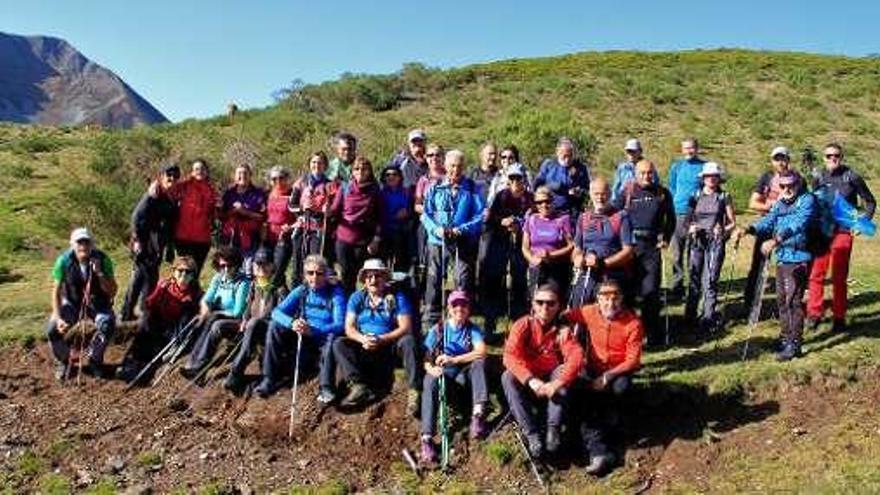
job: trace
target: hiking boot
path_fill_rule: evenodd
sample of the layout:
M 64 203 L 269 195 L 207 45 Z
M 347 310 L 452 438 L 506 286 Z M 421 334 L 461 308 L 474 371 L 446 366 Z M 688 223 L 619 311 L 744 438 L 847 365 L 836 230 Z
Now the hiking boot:
M 810 317 L 808 316 L 805 320 L 805 328 L 810 331 L 814 331 L 817 330 L 820 324 L 820 317 Z
M 374 396 L 367 386 L 361 383 L 352 383 L 348 395 L 342 399 L 339 406 L 346 407 L 355 407 L 363 405 L 374 399 Z
M 54 377 L 57 381 L 62 382 L 66 379 L 67 372 L 68 366 L 62 363 L 56 363 L 54 367 Z
M 847 327 L 845 319 L 841 319 L 835 318 L 833 321 L 831 330 L 835 333 L 841 332 L 845 332 L 847 329 Z
M 543 456 L 544 452 L 541 436 L 537 433 L 531 433 L 526 435 L 527 445 L 528 451 L 531 456 L 536 459 L 539 459 Z
M 437 462 L 437 456 L 436 449 L 433 442 L 430 438 L 424 438 L 421 440 L 420 451 L 420 462 L 425 465 L 435 465 Z
M 239 393 L 243 390 L 245 383 L 244 377 L 240 373 L 230 372 L 227 376 L 223 383 L 224 388 L 235 394 Z
M 590 475 L 596 476 L 600 476 L 607 472 L 612 460 L 610 455 L 607 454 L 592 456 L 589 465 L 585 468 L 585 472 Z
M 548 426 L 546 434 L 546 440 L 545 444 L 547 453 L 551 455 L 557 453 L 561 444 L 561 435 L 558 426 Z
M 267 379 L 263 379 L 254 389 L 254 393 L 261 398 L 265 399 L 272 395 L 275 391 L 276 386 L 272 382 Z
M 407 415 L 417 418 L 419 414 L 420 405 L 419 396 L 419 391 L 414 389 L 409 389 L 407 393 L 406 411 Z
M 472 439 L 477 440 L 485 438 L 487 432 L 486 429 L 485 421 L 482 416 L 478 414 L 473 414 L 471 418 L 469 430 L 469 437 Z
M 781 362 L 785 362 L 801 356 L 800 346 L 794 343 L 786 342 L 782 350 L 776 356 L 777 361 Z
M 321 387 L 319 393 L 317 397 L 317 401 L 321 404 L 328 405 L 335 401 L 336 397 L 334 391 L 329 388 Z

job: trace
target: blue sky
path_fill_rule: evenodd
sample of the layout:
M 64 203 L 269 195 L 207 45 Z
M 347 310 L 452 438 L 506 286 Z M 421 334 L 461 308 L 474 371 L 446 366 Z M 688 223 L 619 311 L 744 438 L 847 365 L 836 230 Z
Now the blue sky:
M 0 31 L 18 34 L 46 34 L 64 38 L 89 57 L 114 71 L 174 122 L 189 117 L 205 117 L 224 112 L 227 102 L 234 100 L 244 108 L 270 105 L 272 93 L 298 78 L 311 83 L 337 78 L 343 72 L 389 73 L 398 70 L 404 62 L 419 61 L 431 66 L 447 67 L 515 57 L 531 57 L 591 50 L 674 50 L 721 47 L 803 51 L 858 56 L 880 52 L 876 25 L 880 17 L 880 3 L 865 1 L 838 2 L 780 1 L 632 1 L 628 2 L 558 1 L 384 1 L 217 1 L 155 0 L 148 2 L 89 0 L 0 0 Z

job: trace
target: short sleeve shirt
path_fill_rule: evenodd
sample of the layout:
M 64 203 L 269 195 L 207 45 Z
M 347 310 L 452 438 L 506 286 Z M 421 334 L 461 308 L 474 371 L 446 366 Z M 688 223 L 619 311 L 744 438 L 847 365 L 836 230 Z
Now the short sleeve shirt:
M 395 294 L 386 294 L 376 306 L 371 308 L 368 302 L 369 298 L 365 290 L 359 290 L 350 296 L 347 306 L 347 314 L 354 314 L 356 319 L 356 326 L 361 333 L 369 335 L 381 335 L 391 332 L 397 325 L 397 316 L 412 314 L 410 306 L 404 295 L 399 292 Z
M 75 256 L 70 250 L 57 257 L 52 270 L 52 277 L 55 282 L 62 282 L 65 275 L 65 264 L 68 262 L 76 262 Z M 108 256 L 102 256 L 102 271 L 106 277 L 112 278 L 114 275 L 114 267 L 112 262 Z M 84 276 L 86 275 L 86 266 L 81 264 L 80 269 Z
M 467 322 L 464 326 L 456 326 L 448 320 L 445 325 L 446 337 L 446 343 L 443 350 L 443 354 L 450 356 L 458 356 L 472 351 L 475 344 L 483 342 L 484 338 L 482 330 L 471 322 Z M 427 334 L 424 340 L 424 349 L 429 353 L 441 346 L 438 341 L 441 337 L 439 330 L 439 326 L 435 324 Z

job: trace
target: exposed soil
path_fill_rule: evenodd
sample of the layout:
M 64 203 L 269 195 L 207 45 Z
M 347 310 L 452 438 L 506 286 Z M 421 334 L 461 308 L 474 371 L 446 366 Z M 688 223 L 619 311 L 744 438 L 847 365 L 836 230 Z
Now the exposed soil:
M 191 388 L 174 409 L 169 399 L 186 383 L 175 373 L 154 388 L 124 391 L 124 383 L 84 377 L 64 385 L 53 380 L 47 347 L 43 344 L 32 349 L 11 347 L 0 350 L 0 462 L 10 488 L 17 492 L 35 489 L 41 473 L 22 473 L 21 456 L 29 450 L 45 461 L 45 472 L 54 471 L 69 478 L 79 491 L 107 476 L 113 476 L 120 488 L 149 488 L 158 493 L 181 488 L 195 489 L 214 480 L 234 489 L 261 493 L 293 486 L 342 481 L 353 491 L 403 490 L 414 482 L 401 453 L 404 447 L 416 454 L 418 426 L 415 420 L 405 417 L 404 394 L 399 382 L 391 395 L 359 412 L 347 414 L 317 405 L 314 379 L 300 388 L 293 439 L 287 438 L 290 391 L 286 388 L 267 400 L 232 396 L 221 387 L 219 378 L 206 388 Z M 626 491 L 661 492 L 682 483 L 711 491 L 706 475 L 725 468 L 716 461 L 721 449 L 740 449 L 745 452 L 777 449 L 781 455 L 803 434 L 821 434 L 823 425 L 856 402 L 872 412 L 880 396 L 878 381 L 874 375 L 854 386 L 829 383 L 798 387 L 781 387 L 769 397 L 716 397 L 697 387 L 658 385 L 637 387 L 630 399 L 632 413 L 622 418 L 622 435 L 615 442 L 626 461 L 614 476 L 617 488 L 623 477 Z M 432 476 L 430 484 L 460 482 L 477 489 L 498 492 L 535 492 L 539 487 L 520 455 L 503 467 L 480 446 L 470 445 L 462 432 L 454 440 L 456 467 L 449 477 Z M 569 488 L 611 482 L 589 478 L 582 470 L 583 461 L 560 462 L 551 478 L 554 486 Z M 511 424 L 500 428 L 490 440 L 516 447 Z M 108 361 L 119 357 L 120 349 L 115 349 Z M 779 431 L 792 432 L 779 439 Z

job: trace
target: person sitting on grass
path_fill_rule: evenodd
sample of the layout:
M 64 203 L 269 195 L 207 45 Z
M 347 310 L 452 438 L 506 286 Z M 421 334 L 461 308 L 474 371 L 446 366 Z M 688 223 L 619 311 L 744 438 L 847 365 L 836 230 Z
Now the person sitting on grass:
M 330 269 L 325 258 L 314 253 L 304 260 L 304 283 L 296 287 L 273 311 L 263 357 L 263 378 L 256 391 L 259 396 L 267 397 L 277 390 L 282 376 L 289 375 L 295 365 L 295 355 L 291 356 L 291 350 L 295 350 L 295 333 L 302 336 L 301 368 L 312 369 L 317 365 L 319 369 L 319 390 L 318 401 L 323 404 L 331 404 L 336 398 L 335 387 L 336 369 L 333 347 L 334 342 L 343 333 L 346 301 L 342 286 L 330 281 Z
M 338 339 L 334 344 L 334 354 L 339 365 L 344 381 L 348 383 L 349 392 L 339 405 L 345 408 L 359 407 L 373 401 L 376 395 L 368 385 L 368 380 L 390 391 L 393 383 L 393 366 L 395 353 L 402 358 L 408 381 L 407 414 L 414 415 L 418 410 L 418 398 L 419 382 L 415 340 L 412 334 L 412 316 L 409 302 L 401 292 L 390 292 L 388 284 L 390 272 L 380 259 L 368 259 L 358 274 L 358 280 L 364 286 L 349 297 L 345 320 L 345 338 Z
M 471 311 L 470 300 L 463 290 L 455 290 L 448 297 L 447 308 L 449 315 L 446 321 L 431 328 L 424 339 L 425 360 L 424 364 L 425 376 L 423 382 L 421 405 L 421 441 L 420 458 L 423 463 L 433 466 L 438 460 L 433 440 L 435 421 L 437 413 L 438 392 L 440 377 L 445 374 L 447 383 L 453 382 L 462 386 L 470 385 L 472 401 L 472 410 L 469 435 L 473 439 L 482 439 L 486 433 L 484 418 L 488 394 L 485 369 L 486 346 L 482 331 L 470 319 Z M 449 401 L 448 386 L 445 401 Z
M 143 368 L 148 363 L 174 338 L 176 334 L 189 324 L 198 312 L 201 289 L 196 278 L 197 264 L 194 258 L 189 256 L 179 256 L 173 261 L 171 276 L 161 280 L 145 302 L 145 311 L 140 320 L 137 332 L 116 374 L 118 378 L 130 383 Z M 145 375 L 139 382 L 146 383 L 150 377 Z

